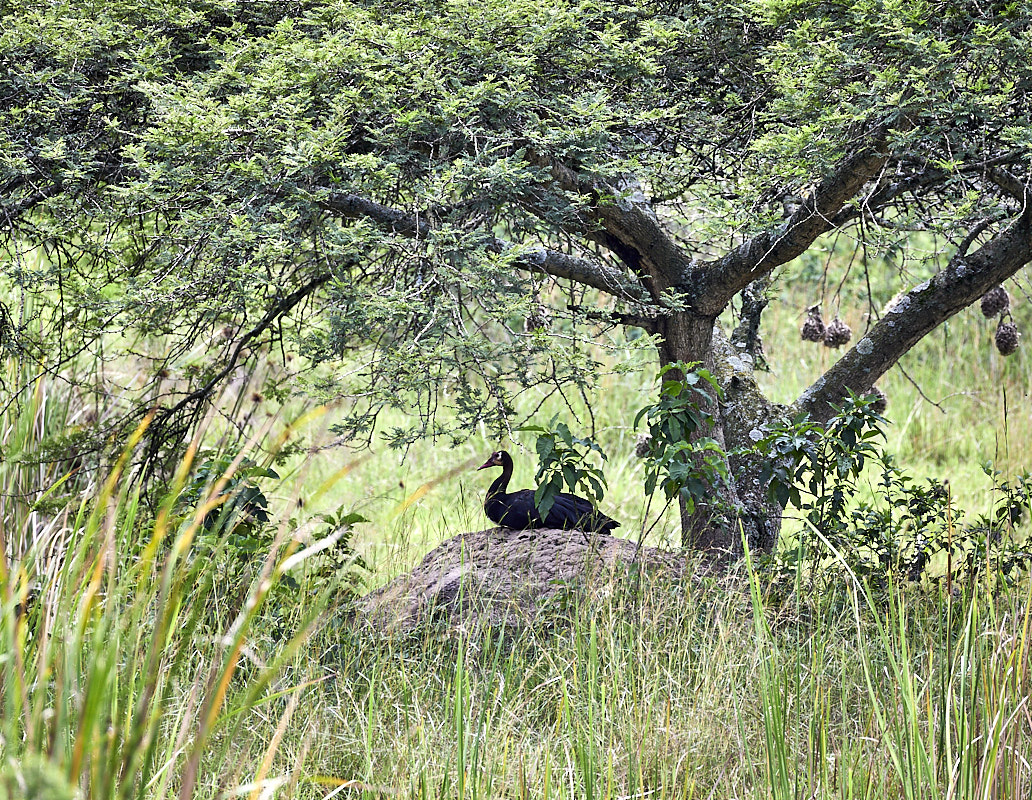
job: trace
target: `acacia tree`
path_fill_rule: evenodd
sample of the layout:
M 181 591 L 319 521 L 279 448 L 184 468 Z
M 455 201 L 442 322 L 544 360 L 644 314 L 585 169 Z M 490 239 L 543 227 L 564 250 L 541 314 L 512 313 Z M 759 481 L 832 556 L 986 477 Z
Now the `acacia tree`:
M 1030 194 L 1030 21 L 1021 4 L 871 0 L 612 3 L 559 0 L 240 3 L 224 0 L 186 1 L 172 17 L 130 0 L 46 6 L 15 0 L 4 18 L 0 83 L 0 196 L 10 282 L 37 294 L 36 326 L 8 324 L 3 346 L 34 353 L 54 371 L 116 329 L 163 337 L 168 365 L 202 340 L 210 343 L 210 362 L 187 386 L 161 384 L 154 448 L 183 436 L 220 383 L 272 341 L 290 343 L 313 365 L 348 364 L 320 388 L 356 399 L 345 432 L 368 436 L 382 407 L 402 405 L 418 411 L 412 429 L 389 432 L 395 444 L 426 434 L 458 436 L 484 422 L 503 433 L 511 422 L 513 391 L 536 384 L 584 383 L 598 366 L 574 343 L 608 326 L 644 329 L 662 364 L 699 361 L 716 375 L 725 391 L 709 434 L 730 450 L 749 444 L 774 412 L 753 381 L 765 294 L 776 270 L 839 231 L 876 264 L 879 253 L 908 248 L 917 233 L 939 244 L 914 270 L 898 272 L 901 296 L 793 405 L 823 421 L 849 391 L 864 393 L 922 337 L 1032 261 Z M 755 462 L 733 455 L 725 493 L 755 545 L 773 544 L 781 519 L 765 503 Z M 682 519 L 686 545 L 731 547 L 738 528 L 714 522 L 714 508 L 700 503 Z M 739 327 L 727 332 L 718 318 L 732 308 Z

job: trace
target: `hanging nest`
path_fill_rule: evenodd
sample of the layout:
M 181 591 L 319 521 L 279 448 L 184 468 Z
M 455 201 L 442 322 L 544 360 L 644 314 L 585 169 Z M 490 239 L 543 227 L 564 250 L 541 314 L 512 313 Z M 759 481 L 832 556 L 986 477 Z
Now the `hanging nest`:
M 852 336 L 852 332 L 849 326 L 837 317 L 827 326 L 823 339 L 823 342 L 826 347 L 833 348 L 837 348 L 842 346 L 849 342 Z
M 980 302 L 980 308 L 983 315 L 987 318 L 992 318 L 999 314 L 1008 312 L 1010 307 L 1010 297 L 1006 290 L 1001 286 L 997 286 L 983 295 Z
M 995 333 L 995 345 L 1000 354 L 1004 356 L 1008 356 L 1014 353 L 1018 349 L 1020 333 L 1015 323 L 1011 322 L 1004 322 L 1002 316 Z
M 807 318 L 803 323 L 801 329 L 801 337 L 803 341 L 818 342 L 823 341 L 826 329 L 817 304 L 807 309 Z

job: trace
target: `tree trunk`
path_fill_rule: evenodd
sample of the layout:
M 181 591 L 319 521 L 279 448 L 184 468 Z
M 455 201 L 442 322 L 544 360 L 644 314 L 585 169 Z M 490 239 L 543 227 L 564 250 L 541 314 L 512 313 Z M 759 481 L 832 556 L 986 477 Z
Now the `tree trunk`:
M 682 498 L 681 505 L 682 546 L 707 551 L 720 558 L 740 553 L 743 534 L 751 549 L 770 550 L 776 544 L 781 522 L 781 508 L 766 500 L 766 487 L 761 480 L 762 459 L 745 453 L 734 452 L 752 446 L 763 434 L 764 426 L 773 419 L 784 416 L 784 411 L 773 406 L 762 394 L 753 377 L 753 357 L 746 351 L 738 352 L 712 317 L 679 310 L 665 318 L 662 325 L 661 364 L 699 362 L 715 376 L 725 395 L 722 400 L 704 409 L 713 415 L 714 427 L 693 432 L 692 439 L 712 438 L 726 451 L 732 452 L 727 461 L 728 479 L 722 485 L 712 486 L 709 498 L 697 502 L 691 514 Z
M 714 358 L 711 370 L 724 391 L 724 397 L 720 409 L 726 449 L 729 453 L 729 471 L 734 480 L 739 502 L 738 530 L 734 531 L 736 548 L 740 546 L 743 533 L 751 550 L 770 551 L 776 546 L 782 520 L 782 508 L 767 498 L 767 483 L 761 480 L 765 459 L 749 452 L 771 423 L 788 420 L 787 408 L 771 403 L 763 394 L 754 378 L 755 356 L 747 352 L 743 342 L 736 337 L 733 343 L 728 341 L 718 323 L 714 332 Z

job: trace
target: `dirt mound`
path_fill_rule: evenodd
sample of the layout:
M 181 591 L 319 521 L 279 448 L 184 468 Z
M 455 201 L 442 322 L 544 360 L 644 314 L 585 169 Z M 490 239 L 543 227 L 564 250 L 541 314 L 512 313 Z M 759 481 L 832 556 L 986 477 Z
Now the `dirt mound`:
M 605 592 L 642 576 L 680 578 L 688 571 L 684 555 L 647 546 L 638 547 L 634 542 L 607 535 L 555 529 L 514 530 L 494 528 L 455 536 L 431 551 L 415 569 L 361 599 L 359 612 L 376 627 L 386 631 L 406 631 L 428 621 L 441 622 L 447 627 L 471 630 L 487 625 L 507 624 L 519 628 L 538 621 L 550 608 L 574 592 Z

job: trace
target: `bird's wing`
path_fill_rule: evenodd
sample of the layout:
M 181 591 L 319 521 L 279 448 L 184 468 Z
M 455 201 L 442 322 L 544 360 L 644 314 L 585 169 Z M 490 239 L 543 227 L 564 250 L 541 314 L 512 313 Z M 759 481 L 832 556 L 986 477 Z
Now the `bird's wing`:
M 571 494 L 558 494 L 555 499 L 554 503 L 545 520 L 545 527 L 566 528 L 575 527 L 581 524 L 585 518 L 590 518 L 595 512 L 594 506 L 586 499 Z

